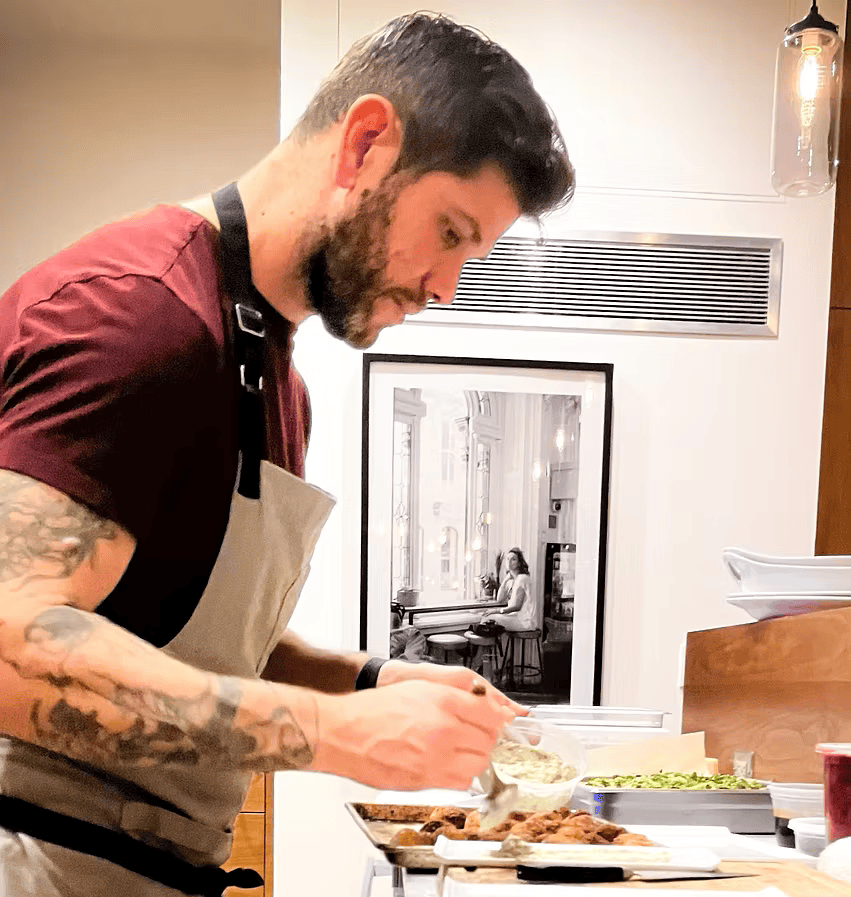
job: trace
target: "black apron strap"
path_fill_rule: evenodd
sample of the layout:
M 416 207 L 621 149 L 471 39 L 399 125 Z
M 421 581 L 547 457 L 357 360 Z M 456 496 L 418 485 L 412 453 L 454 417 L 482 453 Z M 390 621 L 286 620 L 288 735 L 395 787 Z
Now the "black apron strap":
M 0 795 L 0 827 L 78 852 L 99 857 L 165 886 L 193 897 L 222 897 L 226 888 L 250 889 L 263 886 L 263 879 L 254 869 L 240 868 L 227 871 L 215 866 L 195 866 L 171 854 L 137 840 L 126 834 L 31 804 L 21 799 Z
M 234 304 L 234 351 L 240 378 L 239 423 L 240 468 L 238 492 L 245 497 L 255 499 L 260 498 L 260 466 L 264 445 L 265 431 L 263 397 L 263 353 L 265 330 L 263 311 L 266 302 L 252 282 L 249 243 L 244 208 L 236 184 L 232 183 L 212 195 L 221 230 L 222 263 L 225 286 Z

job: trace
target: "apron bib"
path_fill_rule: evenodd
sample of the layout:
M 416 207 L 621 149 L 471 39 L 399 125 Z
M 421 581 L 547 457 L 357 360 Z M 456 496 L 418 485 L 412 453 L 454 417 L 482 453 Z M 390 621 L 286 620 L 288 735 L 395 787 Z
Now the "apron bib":
M 235 304 L 235 353 L 243 386 L 240 398 L 240 468 L 224 540 L 205 590 L 188 623 L 163 650 L 179 660 L 213 673 L 257 679 L 292 615 L 321 529 L 335 504 L 329 495 L 261 458 L 264 425 L 262 399 L 262 318 L 251 279 L 244 211 L 234 184 L 214 195 L 221 226 L 225 285 Z M 117 763 L 104 769 L 86 766 L 13 739 L 0 739 L 0 793 L 85 821 L 120 831 L 197 865 L 221 865 L 231 852 L 233 821 L 243 804 L 252 773 L 189 767 L 126 768 Z M 112 895 L 155 897 L 179 892 L 141 878 L 116 864 L 14 833 L 0 837 L 0 893 L 12 897 L 50 897 Z M 97 870 L 97 888 L 90 877 Z

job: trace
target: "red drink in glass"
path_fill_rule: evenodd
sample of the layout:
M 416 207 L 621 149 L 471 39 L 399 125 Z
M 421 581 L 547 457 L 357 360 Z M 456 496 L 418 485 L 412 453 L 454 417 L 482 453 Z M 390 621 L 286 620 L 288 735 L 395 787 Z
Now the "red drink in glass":
M 825 813 L 827 825 L 827 843 L 851 836 L 851 743 L 825 743 L 816 745 L 816 749 L 823 757 L 824 764 L 825 806 Z

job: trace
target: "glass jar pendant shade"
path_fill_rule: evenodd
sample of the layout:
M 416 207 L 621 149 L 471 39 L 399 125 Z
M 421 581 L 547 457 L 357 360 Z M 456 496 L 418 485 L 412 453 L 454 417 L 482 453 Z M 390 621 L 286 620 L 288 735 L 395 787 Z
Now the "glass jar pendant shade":
M 835 183 L 838 165 L 839 120 L 842 78 L 842 42 L 836 25 L 825 20 L 818 12 L 815 1 L 806 18 L 788 27 L 777 54 L 772 145 L 771 183 L 777 193 L 798 198 L 826 193 Z

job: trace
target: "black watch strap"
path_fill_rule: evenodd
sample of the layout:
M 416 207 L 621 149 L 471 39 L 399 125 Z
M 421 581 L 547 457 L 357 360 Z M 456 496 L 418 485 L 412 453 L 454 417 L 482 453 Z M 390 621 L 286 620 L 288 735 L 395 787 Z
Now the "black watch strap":
M 378 675 L 381 668 L 387 661 L 381 658 L 370 658 L 361 669 L 355 681 L 355 690 L 362 690 L 376 687 Z

